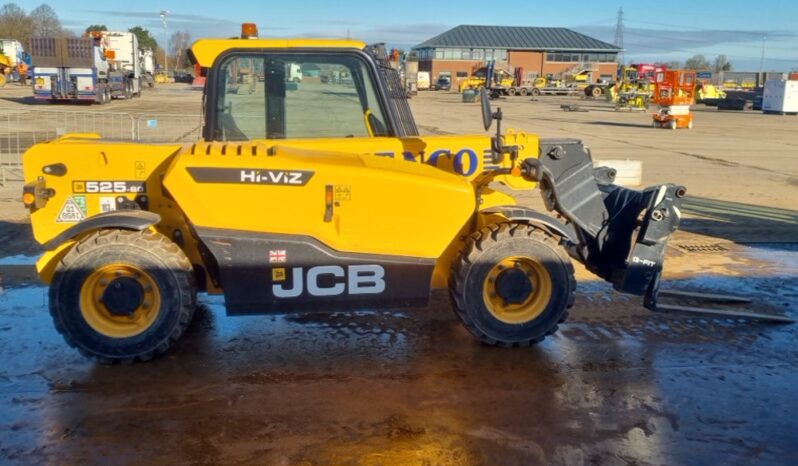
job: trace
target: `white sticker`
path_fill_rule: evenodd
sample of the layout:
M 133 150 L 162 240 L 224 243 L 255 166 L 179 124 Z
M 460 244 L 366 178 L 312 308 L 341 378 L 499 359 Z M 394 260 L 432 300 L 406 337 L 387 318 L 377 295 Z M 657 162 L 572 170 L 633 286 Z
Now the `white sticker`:
M 116 210 L 116 197 L 100 197 L 100 212 L 102 213 L 114 211 Z
M 85 204 L 85 197 L 81 196 L 67 197 L 67 199 L 58 216 L 57 223 L 76 223 L 86 219 Z

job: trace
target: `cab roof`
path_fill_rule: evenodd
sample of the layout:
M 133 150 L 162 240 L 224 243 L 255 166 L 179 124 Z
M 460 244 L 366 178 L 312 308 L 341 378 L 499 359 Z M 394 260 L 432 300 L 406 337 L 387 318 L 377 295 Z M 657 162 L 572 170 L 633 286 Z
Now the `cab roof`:
M 319 48 L 355 49 L 360 50 L 365 48 L 366 44 L 360 41 L 344 39 L 234 39 L 199 39 L 190 48 L 196 62 L 202 67 L 211 67 L 219 55 L 228 50 L 235 49 L 264 49 Z

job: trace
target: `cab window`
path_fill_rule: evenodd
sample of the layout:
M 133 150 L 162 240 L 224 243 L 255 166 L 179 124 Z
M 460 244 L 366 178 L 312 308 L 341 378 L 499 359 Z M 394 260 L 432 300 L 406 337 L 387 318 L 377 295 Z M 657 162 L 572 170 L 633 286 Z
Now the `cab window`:
M 366 137 L 389 135 L 383 111 L 379 103 L 374 82 L 362 57 L 354 54 L 276 54 L 248 54 L 232 55 L 223 60 L 218 68 L 215 109 L 216 116 L 213 130 L 214 140 L 233 141 L 260 139 Z

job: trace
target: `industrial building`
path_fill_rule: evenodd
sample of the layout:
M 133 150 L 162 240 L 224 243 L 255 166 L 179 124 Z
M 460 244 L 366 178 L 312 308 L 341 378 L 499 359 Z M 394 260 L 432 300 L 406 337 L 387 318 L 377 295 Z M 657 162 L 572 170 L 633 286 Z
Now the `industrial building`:
M 613 80 L 617 67 L 617 54 L 622 51 L 619 47 L 565 28 L 539 27 L 523 27 L 460 25 L 436 36 L 414 47 L 419 64 L 419 71 L 428 71 L 433 79 L 443 75 L 450 76 L 454 85 L 462 78 L 468 76 L 474 67 L 491 60 L 496 60 L 496 66 L 508 70 L 523 68 L 523 80 L 532 80 L 537 77 L 550 75 L 561 76 L 571 73 L 589 72 L 589 82 L 595 82 L 601 79 Z

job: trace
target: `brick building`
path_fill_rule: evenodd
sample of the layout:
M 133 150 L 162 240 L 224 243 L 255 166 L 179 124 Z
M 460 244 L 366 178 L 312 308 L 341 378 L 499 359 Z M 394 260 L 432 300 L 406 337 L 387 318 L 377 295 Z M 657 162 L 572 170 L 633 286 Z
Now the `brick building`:
M 428 71 L 432 80 L 442 75 L 449 75 L 456 87 L 459 78 L 468 76 L 474 67 L 491 60 L 496 60 L 496 67 L 511 72 L 517 68 L 522 68 L 524 81 L 530 81 L 539 76 L 551 75 L 561 79 L 568 73 L 583 71 L 589 72 L 589 81 L 594 82 L 600 79 L 614 79 L 617 67 L 617 54 L 622 50 L 613 45 L 565 28 L 486 26 L 460 25 L 414 47 L 419 63 L 419 71 Z

